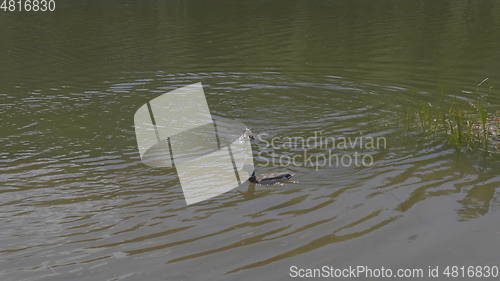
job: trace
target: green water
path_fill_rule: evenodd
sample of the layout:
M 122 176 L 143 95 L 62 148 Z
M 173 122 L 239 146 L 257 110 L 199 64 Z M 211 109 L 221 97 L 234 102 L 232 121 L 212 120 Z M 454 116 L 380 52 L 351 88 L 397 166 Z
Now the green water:
M 287 280 L 290 265 L 313 266 L 383 265 L 397 267 L 455 264 L 498 264 L 500 161 L 498 154 L 487 155 L 480 151 L 458 152 L 441 138 L 431 138 L 404 123 L 406 110 L 425 103 L 448 105 L 482 99 L 490 114 L 500 110 L 500 1 L 168 1 L 58 1 L 56 13 L 0 13 L 0 112 L 2 126 L 0 136 L 0 280 L 202 280 Z M 253 146 L 258 173 L 281 170 L 295 172 L 298 183 L 256 188 L 254 192 L 240 193 L 246 186 L 193 206 L 186 206 L 175 169 L 150 169 L 139 160 L 132 116 L 147 101 L 163 93 L 202 81 L 210 109 L 214 117 L 240 120 L 256 133 L 281 138 L 314 136 L 316 131 L 328 136 L 358 136 L 385 137 L 387 147 L 369 152 L 375 163 L 369 167 L 313 167 L 295 164 L 286 168 L 266 165 L 271 159 L 302 154 L 305 148 L 272 149 L 257 141 Z

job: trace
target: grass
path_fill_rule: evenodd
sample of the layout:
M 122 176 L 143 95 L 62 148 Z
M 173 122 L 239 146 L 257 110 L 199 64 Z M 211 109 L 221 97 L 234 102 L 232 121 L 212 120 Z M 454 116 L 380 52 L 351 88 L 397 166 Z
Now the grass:
M 412 123 L 422 130 L 428 135 L 434 137 L 444 137 L 444 139 L 458 150 L 472 150 L 479 149 L 489 151 L 499 151 L 500 118 L 493 114 L 488 112 L 481 101 L 465 103 L 467 102 L 456 102 L 446 107 L 442 106 L 436 106 L 429 102 L 421 103 L 414 112 L 407 113 L 407 127 L 409 128 Z

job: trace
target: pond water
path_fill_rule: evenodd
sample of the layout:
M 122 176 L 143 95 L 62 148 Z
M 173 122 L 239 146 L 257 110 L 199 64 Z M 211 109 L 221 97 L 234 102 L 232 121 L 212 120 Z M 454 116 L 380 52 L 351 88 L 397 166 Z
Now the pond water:
M 482 99 L 488 111 L 494 113 L 500 108 L 500 1 L 215 1 L 73 1 L 59 2 L 55 13 L 0 15 L 0 88 L 2 129 L 0 136 L 0 280 L 286 280 L 291 264 L 303 267 L 364 265 L 394 267 L 424 267 L 431 265 L 499 264 L 500 154 L 477 151 L 457 151 L 442 138 L 432 138 L 405 123 L 407 109 L 426 103 L 445 105 Z M 166 92 L 197 82 L 202 82 L 211 112 L 215 117 L 237 120 L 247 125 L 254 133 L 281 140 L 313 137 L 316 133 L 336 137 L 383 137 L 387 144 L 369 151 L 354 147 L 350 152 L 366 152 L 374 162 L 368 166 L 311 166 L 302 162 L 282 168 L 272 161 L 303 154 L 309 148 L 301 146 L 273 148 L 258 140 L 253 145 L 256 172 L 287 171 L 295 173 L 297 183 L 274 186 L 256 186 L 254 192 L 246 192 L 246 185 L 204 202 L 187 206 L 175 169 L 153 169 L 142 163 L 137 150 L 133 115 L 142 104 Z

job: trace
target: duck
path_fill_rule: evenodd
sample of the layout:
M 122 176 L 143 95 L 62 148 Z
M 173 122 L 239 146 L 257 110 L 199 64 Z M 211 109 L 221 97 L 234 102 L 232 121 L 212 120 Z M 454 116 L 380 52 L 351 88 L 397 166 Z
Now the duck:
M 248 180 L 251 183 L 265 185 L 271 185 L 280 183 L 289 182 L 290 180 L 294 175 L 294 174 L 286 172 L 276 173 L 268 173 L 257 176 L 255 175 L 255 171 L 254 171 L 251 176 Z

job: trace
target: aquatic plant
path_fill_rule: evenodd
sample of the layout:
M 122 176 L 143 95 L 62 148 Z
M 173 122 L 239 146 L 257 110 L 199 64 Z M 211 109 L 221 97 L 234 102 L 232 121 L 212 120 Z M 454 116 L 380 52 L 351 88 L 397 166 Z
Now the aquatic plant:
M 481 101 L 463 103 L 454 102 L 446 108 L 442 106 L 436 106 L 429 102 L 421 103 L 414 113 L 414 123 L 429 136 L 434 137 L 443 137 L 458 150 L 465 150 L 482 149 L 488 151 L 496 151 L 500 150 L 499 132 L 500 118 L 495 114 L 489 113 Z

